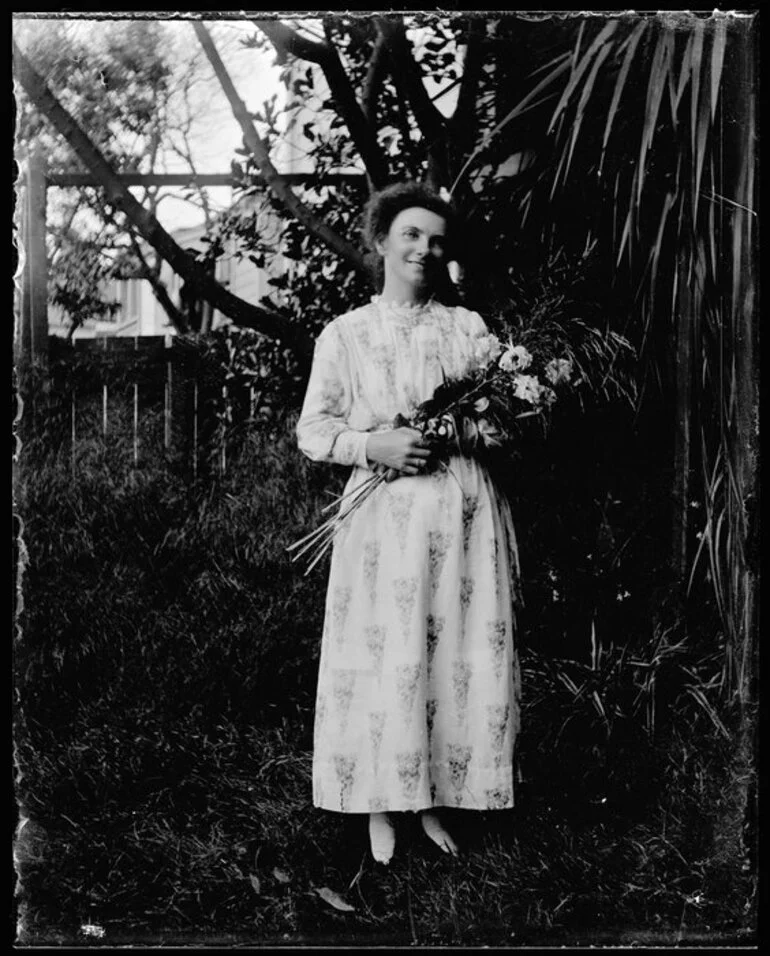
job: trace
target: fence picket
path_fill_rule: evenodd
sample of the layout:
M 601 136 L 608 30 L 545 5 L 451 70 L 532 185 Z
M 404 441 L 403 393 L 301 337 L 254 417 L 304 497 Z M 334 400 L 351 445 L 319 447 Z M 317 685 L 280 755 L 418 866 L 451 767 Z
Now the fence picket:
M 76 444 L 76 391 L 73 389 L 71 393 L 71 412 L 70 416 L 71 422 L 71 466 L 74 472 L 75 466 Z
M 138 381 L 133 381 L 133 416 L 132 427 L 133 449 L 133 463 L 135 469 L 138 465 L 138 409 L 139 387 Z M 138 336 L 134 336 L 134 352 L 138 352 Z
M 108 386 L 106 381 L 104 380 L 102 390 L 102 429 L 103 435 L 106 440 L 107 430 L 107 414 L 108 400 Z M 105 353 L 107 349 L 107 340 L 106 336 L 103 340 L 103 346 Z
M 172 364 L 169 357 L 166 360 L 166 378 L 164 400 L 164 447 L 168 452 L 171 444 L 172 384 Z M 172 340 L 170 335 L 166 335 L 164 343 L 165 349 L 169 354 L 172 347 Z
M 193 430 L 192 457 L 193 477 L 197 480 L 198 462 L 198 381 L 196 376 L 193 385 L 193 413 L 192 420 Z

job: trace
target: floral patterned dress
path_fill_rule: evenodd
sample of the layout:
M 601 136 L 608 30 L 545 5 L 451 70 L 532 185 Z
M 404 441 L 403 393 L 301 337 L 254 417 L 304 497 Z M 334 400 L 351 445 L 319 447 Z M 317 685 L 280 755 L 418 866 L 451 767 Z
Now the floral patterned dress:
M 329 577 L 316 702 L 313 769 L 313 801 L 317 807 L 344 812 L 415 811 L 435 806 L 499 810 L 513 805 L 513 760 L 520 715 L 520 683 L 514 612 L 518 589 L 518 558 L 509 505 L 497 494 L 486 470 L 475 460 L 457 455 L 448 460 L 448 468 L 386 482 L 348 518 L 334 541 Z M 371 475 L 365 452 L 367 432 L 390 428 L 397 412 L 407 416 L 447 377 L 458 377 L 486 362 L 491 344 L 487 329 L 478 313 L 433 302 L 416 306 L 392 305 L 375 296 L 371 303 L 334 319 L 319 335 L 307 391 L 297 429 L 299 447 L 310 459 L 352 465 L 347 492 Z

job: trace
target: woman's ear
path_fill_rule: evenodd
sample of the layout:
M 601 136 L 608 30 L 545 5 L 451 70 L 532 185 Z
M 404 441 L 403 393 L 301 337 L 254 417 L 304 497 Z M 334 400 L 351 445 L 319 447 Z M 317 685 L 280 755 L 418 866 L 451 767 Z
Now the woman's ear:
M 386 247 L 386 238 L 380 238 L 376 239 L 374 244 L 376 252 L 381 256 L 385 255 Z

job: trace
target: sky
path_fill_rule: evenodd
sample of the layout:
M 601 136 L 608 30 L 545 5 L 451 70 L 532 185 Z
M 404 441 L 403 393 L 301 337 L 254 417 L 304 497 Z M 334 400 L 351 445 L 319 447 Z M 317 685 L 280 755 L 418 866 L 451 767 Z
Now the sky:
M 196 98 L 199 121 L 192 129 L 191 139 L 197 168 L 201 172 L 220 173 L 229 171 L 231 161 L 237 157 L 236 150 L 242 144 L 242 133 L 223 91 L 202 51 L 189 20 L 167 21 L 167 26 L 182 50 L 189 46 L 201 53 L 203 61 L 201 69 L 207 80 L 198 87 Z M 239 96 L 250 110 L 255 110 L 274 94 L 280 95 L 281 88 L 272 54 L 242 47 L 241 41 L 256 32 L 254 25 L 243 21 L 221 21 L 210 25 L 217 49 L 230 74 Z M 183 199 L 170 198 L 164 203 L 159 217 L 166 228 L 175 229 L 196 225 L 203 221 L 201 212 Z M 208 191 L 211 204 L 223 210 L 232 203 L 232 189 L 225 187 L 221 188 L 211 187 Z M 170 163 L 167 171 L 187 171 L 186 165 L 179 159 L 176 164 Z

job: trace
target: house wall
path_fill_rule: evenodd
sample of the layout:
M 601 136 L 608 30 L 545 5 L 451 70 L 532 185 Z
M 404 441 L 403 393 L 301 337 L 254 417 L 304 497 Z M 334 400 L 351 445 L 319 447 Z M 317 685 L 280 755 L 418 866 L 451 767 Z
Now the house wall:
M 75 331 L 73 339 L 107 336 L 153 336 L 176 333 L 165 311 L 155 297 L 149 281 L 141 279 L 113 280 L 104 289 L 105 298 L 121 302 L 121 309 L 113 319 L 90 319 Z M 231 241 L 225 251 L 225 255 L 217 262 L 215 276 L 220 283 L 238 297 L 255 304 L 270 291 L 267 272 L 248 260 L 239 260 L 234 254 L 235 243 Z M 206 228 L 202 225 L 194 229 L 187 228 L 171 235 L 183 248 L 204 251 L 205 245 L 201 240 Z M 160 279 L 165 284 L 171 300 L 178 306 L 183 282 L 165 261 L 161 268 Z M 66 337 L 71 323 L 55 305 L 49 305 L 49 334 Z M 230 322 L 219 310 L 214 310 L 212 327 L 217 328 Z M 275 241 L 280 243 L 280 235 L 275 221 L 270 228 L 275 234 Z

